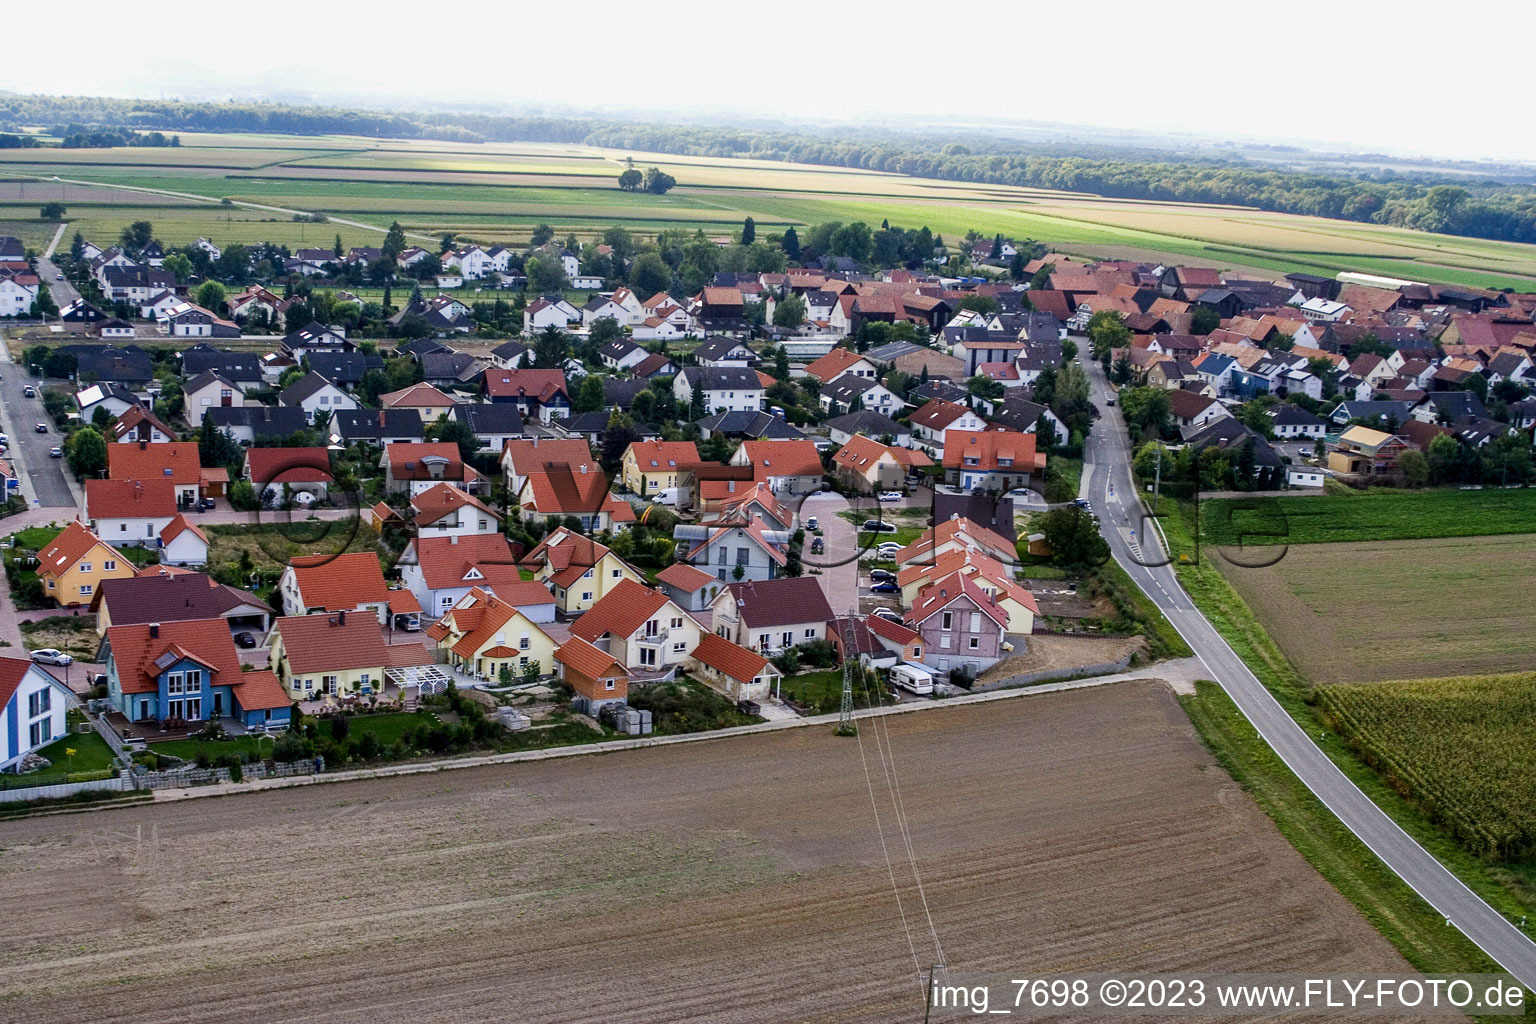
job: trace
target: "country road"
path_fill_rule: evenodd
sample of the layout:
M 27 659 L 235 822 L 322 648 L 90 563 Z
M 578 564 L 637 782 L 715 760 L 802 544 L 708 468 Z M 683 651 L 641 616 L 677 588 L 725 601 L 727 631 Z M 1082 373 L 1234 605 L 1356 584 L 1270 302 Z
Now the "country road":
M 1164 560 L 1157 540 L 1145 537 L 1138 501 L 1130 467 L 1131 454 L 1119 408 L 1104 404 L 1110 392 L 1099 365 L 1087 362 L 1094 398 L 1104 413 L 1087 446 L 1080 495 L 1089 499 L 1099 515 L 1115 559 L 1172 623 L 1219 685 L 1298 778 L 1403 881 L 1527 988 L 1536 990 L 1536 944 L 1466 886 L 1367 797 L 1309 737 L 1222 638 L 1181 587 L 1172 565 L 1145 566 Z

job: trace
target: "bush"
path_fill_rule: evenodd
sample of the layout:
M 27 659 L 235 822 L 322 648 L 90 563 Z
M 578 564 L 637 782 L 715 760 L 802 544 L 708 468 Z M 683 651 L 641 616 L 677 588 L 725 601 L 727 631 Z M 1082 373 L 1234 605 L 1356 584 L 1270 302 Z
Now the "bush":
M 281 762 L 288 762 L 308 759 L 313 756 L 313 745 L 299 733 L 290 731 L 277 738 L 273 750 L 273 760 Z
M 330 720 L 329 727 L 331 736 L 338 744 L 343 743 L 347 740 L 350 729 L 350 725 L 349 720 L 345 717 L 337 717 Z

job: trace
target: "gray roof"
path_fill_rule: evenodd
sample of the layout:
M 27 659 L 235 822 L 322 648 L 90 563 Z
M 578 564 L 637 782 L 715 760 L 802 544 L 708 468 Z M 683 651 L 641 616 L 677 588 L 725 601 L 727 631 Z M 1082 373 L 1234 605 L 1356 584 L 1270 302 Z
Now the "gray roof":
M 1319 426 L 1324 424 L 1323 420 L 1297 405 L 1287 403 L 1276 408 L 1272 415 L 1273 421 L 1276 426 Z
M 844 374 L 821 388 L 819 394 L 836 403 L 845 405 L 849 404 L 877 385 L 877 381 L 851 374 Z
M 1255 467 L 1282 466 L 1280 458 L 1266 439 L 1234 417 L 1227 416 L 1215 419 L 1185 435 L 1184 440 L 1191 450 L 1198 453 L 1211 446 L 1235 450 L 1249 439 L 1253 439 Z
M 1412 404 L 1408 402 L 1387 400 L 1373 401 L 1343 401 L 1329 417 L 1336 423 L 1343 423 L 1353 419 L 1368 419 L 1384 423 L 1394 418 L 1399 423 L 1409 418 Z
M 932 514 L 934 523 L 943 523 L 958 515 L 1013 541 L 1017 539 L 1012 499 L 1006 496 L 995 498 L 983 493 L 965 494 L 955 494 L 935 491 L 932 500 Z
M 330 380 L 312 370 L 296 380 L 280 393 L 278 397 L 279 404 L 283 406 L 297 406 L 314 395 L 326 386 L 334 386 Z
M 77 352 L 77 379 L 83 381 L 90 379 L 103 382 L 112 381 L 126 383 L 146 383 L 153 378 L 153 361 L 148 353 L 135 347 L 121 349 L 113 347 L 75 346 L 85 350 Z
M 866 409 L 851 413 L 824 421 L 824 426 L 851 434 L 860 434 L 874 438 L 889 434 L 893 436 L 910 436 L 910 428 L 878 412 Z
M 259 356 L 251 352 L 234 352 L 217 349 L 205 344 L 198 344 L 182 352 L 182 373 L 189 377 L 211 370 L 217 371 L 227 379 L 238 383 L 259 382 L 262 378 Z
M 383 357 L 366 355 L 358 352 L 309 352 L 302 357 L 310 369 L 343 386 L 356 385 L 368 369 L 384 369 Z
M 764 386 L 759 379 L 755 370 L 748 367 L 719 367 L 689 366 L 681 372 L 691 388 L 701 387 L 705 390 L 763 390 Z
M 289 406 L 274 407 L 260 406 L 240 407 L 214 407 L 206 410 L 203 421 L 220 430 L 241 427 L 250 428 L 256 438 L 284 438 L 303 430 L 311 425 L 305 412 L 300 408 Z
M 348 440 L 376 440 L 382 437 L 424 437 L 424 430 L 420 415 L 415 409 L 393 409 L 385 410 L 360 409 L 356 410 L 340 410 L 334 413 L 332 428 L 338 435 Z
M 517 406 L 510 403 L 459 403 L 452 407 L 449 414 L 452 418 L 466 424 L 475 434 L 485 436 L 521 436 L 524 429 L 522 416 Z
M 751 349 L 745 342 L 734 338 L 722 336 L 715 336 L 707 338 L 696 348 L 694 353 L 699 362 L 721 358 L 739 345 L 750 353 Z
M 649 390 L 649 380 L 611 377 L 603 377 L 605 405 L 618 407 L 626 410 L 630 408 L 635 398 L 639 393 Z
M 804 439 L 804 434 L 778 417 L 766 412 L 734 411 L 713 414 L 696 421 L 702 429 L 732 435 L 738 435 L 753 439 Z
M 528 346 L 518 341 L 507 341 L 491 350 L 491 355 L 499 359 L 513 359 L 528 351 Z

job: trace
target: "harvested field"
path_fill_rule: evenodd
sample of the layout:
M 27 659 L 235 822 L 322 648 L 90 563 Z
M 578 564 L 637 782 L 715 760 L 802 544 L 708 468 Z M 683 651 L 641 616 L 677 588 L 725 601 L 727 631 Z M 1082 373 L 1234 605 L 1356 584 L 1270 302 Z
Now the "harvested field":
M 1514 535 L 1348 543 L 1292 545 L 1276 565 L 1259 569 L 1235 567 L 1218 557 L 1212 559 L 1295 666 L 1312 682 L 1324 684 L 1496 673 L 1528 668 L 1531 642 L 1536 633 L 1525 605 L 1530 580 L 1536 577 L 1536 535 Z
M 883 1021 L 920 1019 L 917 967 L 938 957 L 905 862 L 895 864 L 911 946 L 896 907 L 854 741 L 809 729 L 594 757 L 0 823 L 0 876 L 10 899 L 29 910 L 0 972 L 8 1014 L 38 1024 L 54 1021 L 602 1022 Z M 957 971 L 1154 970 L 1406 971 L 1408 965 L 1298 855 L 1205 752 L 1167 688 L 1148 683 L 901 716 L 887 722 L 928 905 L 948 963 Z M 862 751 L 873 759 L 876 724 L 866 723 Z
M 1027 638 L 1027 651 L 1004 659 L 980 675 L 977 681 L 983 684 L 1016 675 L 1046 671 L 1070 671 L 1081 666 L 1113 662 L 1134 652 L 1146 653 L 1146 641 L 1140 637 L 1055 636 L 1046 634 L 1034 634 Z

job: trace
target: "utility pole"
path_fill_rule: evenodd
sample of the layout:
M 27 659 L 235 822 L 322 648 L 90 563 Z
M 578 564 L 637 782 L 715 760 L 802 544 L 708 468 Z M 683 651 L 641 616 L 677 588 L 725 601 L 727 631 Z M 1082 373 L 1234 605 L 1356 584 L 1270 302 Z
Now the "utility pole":
M 1161 456 L 1163 448 L 1161 441 L 1158 441 L 1158 446 L 1156 450 L 1156 464 L 1152 506 L 1152 515 L 1155 517 L 1157 513 L 1157 509 L 1160 485 L 1160 478 Z
M 856 727 L 852 719 L 853 699 L 851 667 L 854 655 L 853 634 L 851 622 L 844 632 L 842 691 L 839 723 L 836 734 L 846 736 L 856 734 Z

